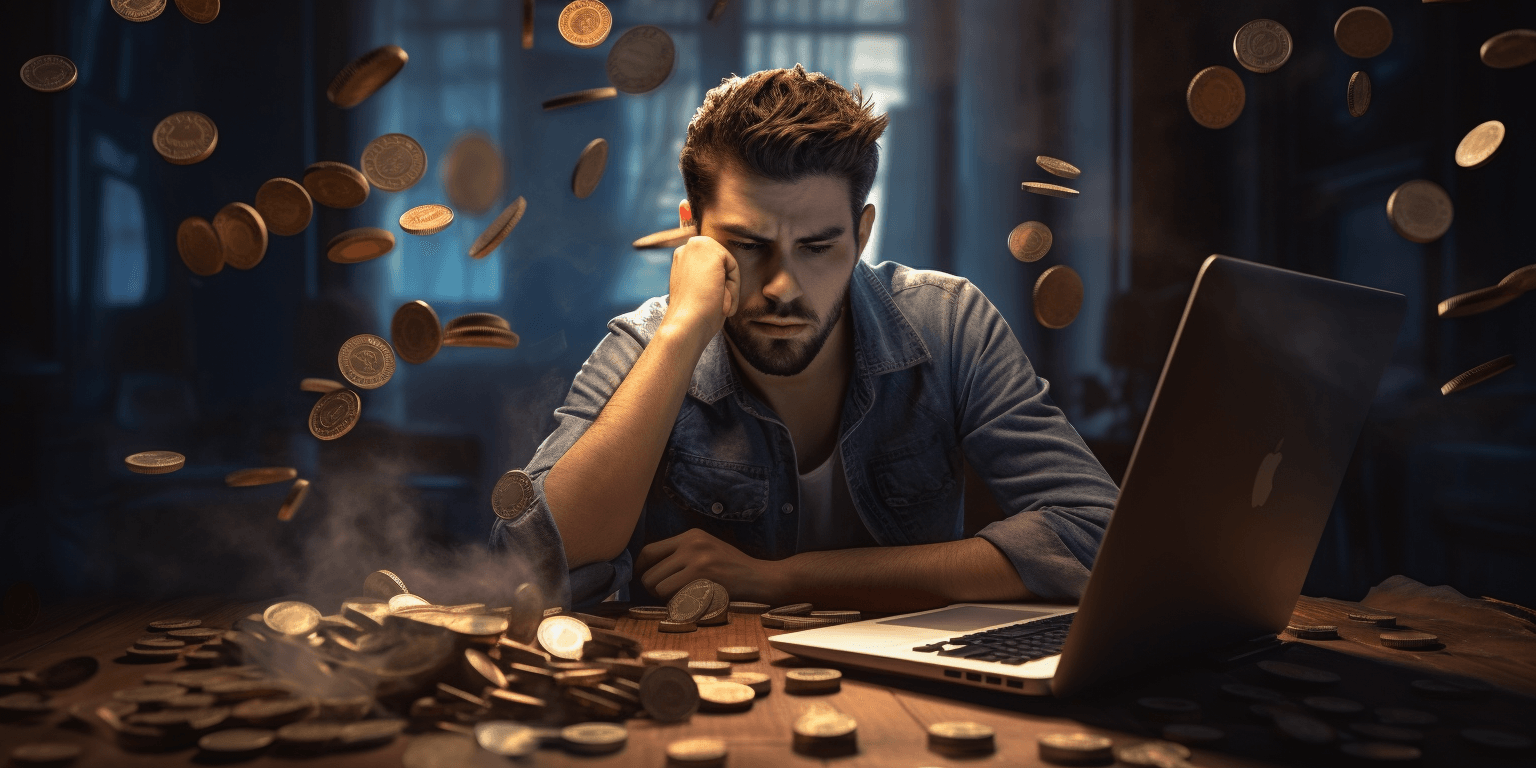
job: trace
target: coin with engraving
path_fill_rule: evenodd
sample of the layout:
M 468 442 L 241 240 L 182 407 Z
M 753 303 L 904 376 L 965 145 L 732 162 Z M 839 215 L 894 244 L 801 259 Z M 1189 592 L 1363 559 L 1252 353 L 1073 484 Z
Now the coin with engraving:
M 580 199 L 585 199 L 595 191 L 604 173 L 608 154 L 608 144 L 605 139 L 597 138 L 588 143 L 580 154 L 572 176 L 572 191 Z
M 469 133 L 457 139 L 447 153 L 442 173 L 444 188 L 451 205 L 474 216 L 488 212 L 501 193 L 504 180 L 503 158 L 499 149 L 488 136 L 480 133 Z
M 1222 129 L 1236 121 L 1241 114 L 1246 101 L 1246 91 L 1241 79 L 1235 72 L 1225 66 L 1212 66 L 1199 71 L 1191 81 L 1186 92 L 1187 107 L 1192 117 L 1202 126 L 1212 129 Z
M 360 417 L 360 400 L 357 394 L 351 390 L 343 389 L 325 395 L 313 406 L 309 420 L 309 427 L 312 435 L 321 440 L 334 440 L 347 434 L 357 423 Z
M 606 5 L 598 0 L 573 0 L 561 10 L 558 20 L 558 29 L 561 35 L 566 41 L 579 48 L 591 48 L 600 44 L 607 38 L 612 26 L 612 16 Z
M 658 88 L 672 72 L 676 55 L 675 46 L 671 37 L 662 28 L 651 25 L 641 25 L 626 31 L 614 44 L 607 57 L 606 68 L 608 79 L 620 91 L 631 94 L 642 94 Z
M 375 389 L 385 384 L 391 379 L 396 367 L 393 350 L 385 340 L 373 334 L 359 334 L 345 341 L 338 353 L 338 365 L 344 377 L 355 386 L 366 389 Z
M 448 227 L 454 219 L 454 213 L 448 206 L 437 204 L 425 204 L 409 209 L 400 215 L 399 226 L 408 233 L 420 236 L 432 235 L 442 231 Z
M 313 216 L 313 201 L 308 191 L 300 184 L 290 179 L 279 177 L 267 181 L 259 189 L 255 196 L 254 207 L 261 215 L 270 233 L 283 236 L 297 235 L 307 228 Z
M 1467 133 L 1455 149 L 1455 160 L 1458 165 L 1465 168 L 1478 168 L 1489 162 L 1499 149 L 1506 134 L 1505 125 L 1497 119 L 1480 124 Z
M 627 729 L 621 724 L 601 722 L 588 722 L 567 726 L 560 731 L 561 739 L 569 750 L 584 754 L 600 754 L 614 752 L 622 749 L 627 740 Z
M 559 658 L 573 660 L 580 659 L 583 645 L 592 638 L 590 629 L 579 620 L 568 616 L 556 615 L 542 619 L 536 634 L 540 645 L 550 654 Z
M 174 0 L 179 11 L 189 20 L 199 24 L 205 24 L 210 23 L 216 19 L 221 9 L 221 0 Z
M 669 620 L 680 622 L 694 622 L 708 610 L 713 594 L 713 582 L 707 579 L 696 579 L 685 585 L 672 596 L 668 603 Z
M 371 227 L 361 227 L 340 233 L 327 243 L 326 252 L 328 260 L 342 264 L 353 264 L 369 261 L 389 253 L 395 245 L 394 235 L 387 230 Z
M 20 72 L 21 80 L 31 89 L 46 93 L 62 92 L 77 83 L 78 71 L 76 65 L 71 60 L 64 56 L 48 54 L 35 57 L 24 63 Z
M 1523 66 L 1536 60 L 1536 30 L 1528 29 L 1513 29 L 1494 36 L 1484 42 L 1480 48 L 1480 57 L 1484 64 L 1493 68 L 1505 69 Z
M 1513 355 L 1506 355 L 1475 367 L 1455 377 L 1441 387 L 1442 396 L 1466 389 L 1514 368 L 1515 362 Z M 1426 633 L 1405 632 L 1407 633 L 1385 633 L 1381 635 L 1383 645 L 1396 648 L 1420 647 L 1435 643 L 1434 635 L 1429 635 L 1430 640 L 1422 642 L 1417 636 Z M 1388 635 L 1394 636 L 1389 643 Z
M 1021 186 L 1023 190 L 1042 195 L 1066 199 L 1077 198 L 1079 191 L 1058 185 L 1040 182 L 1023 182 Z
M 319 161 L 307 167 L 302 180 L 303 185 L 315 202 L 328 207 L 343 209 L 357 207 L 367 200 L 370 190 L 368 179 L 358 170 L 344 163 L 332 161 Z
M 198 112 L 186 111 L 172 114 L 159 122 L 152 133 L 152 143 L 155 149 L 166 161 L 179 165 L 194 164 L 210 157 L 217 145 L 218 135 L 216 126 L 210 118 Z
M 1044 761 L 1059 764 L 1092 764 L 1110 761 L 1113 757 L 1113 743 L 1109 738 L 1082 732 L 1044 734 L 1038 737 L 1039 757 Z
M 1348 55 L 1360 59 L 1372 58 L 1386 51 L 1392 42 L 1393 34 L 1392 24 L 1386 15 L 1374 7 L 1358 6 L 1345 11 L 1336 22 L 1334 29 L 1335 40 L 1341 50 Z
M 677 722 L 688 719 L 699 707 L 699 692 L 697 683 L 686 669 L 668 665 L 657 665 L 647 669 L 641 678 L 639 695 L 644 708 L 657 722 Z
M 270 629 L 283 635 L 306 635 L 315 630 L 319 623 L 320 612 L 311 605 L 298 601 L 284 601 L 269 606 L 262 614 L 263 623 Z
M 125 459 L 125 464 L 130 471 L 140 474 L 162 474 L 177 471 L 185 465 L 185 457 L 181 454 L 169 451 L 149 451 L 132 454 Z
M 747 601 L 731 601 L 728 606 L 728 610 L 733 613 L 754 614 L 761 614 L 771 610 L 772 607 L 767 604 Z
M 267 227 L 259 212 L 246 203 L 236 202 L 227 205 L 216 214 L 211 224 L 217 234 L 224 262 L 234 268 L 244 270 L 252 269 L 260 263 L 264 256 L 268 243 Z
M 533 504 L 535 497 L 533 483 L 527 474 L 521 469 L 514 469 L 505 473 L 496 484 L 493 493 L 492 502 L 493 510 L 498 517 L 507 520 L 515 520 L 525 513 Z
M 1082 305 L 1084 293 L 1082 281 L 1075 271 L 1064 265 L 1057 265 L 1048 269 L 1039 276 L 1033 290 L 1033 310 L 1035 318 L 1044 327 L 1054 329 L 1065 328 L 1073 322 Z
M 1351 116 L 1357 118 L 1363 116 L 1370 107 L 1372 92 L 1372 85 L 1369 75 L 1363 71 L 1356 71 L 1351 76 L 1348 82 L 1346 94 L 1346 106 Z
M 407 363 L 422 364 L 434 357 L 441 348 L 443 331 L 440 321 L 436 313 L 426 302 L 418 300 L 404 304 L 395 312 L 391 324 L 391 341 L 399 357 Z
M 381 135 L 369 142 L 361 156 L 360 169 L 373 186 L 388 192 L 402 191 L 416 184 L 426 173 L 428 162 L 426 154 L 418 142 L 408 135 L 397 133 Z
M 225 482 L 230 487 L 245 487 L 277 483 L 293 479 L 297 476 L 297 470 L 290 467 L 263 467 L 237 470 L 226 475 Z
M 333 380 L 322 378 L 311 378 L 303 378 L 300 383 L 300 390 L 305 391 L 325 394 L 343 389 L 344 385 Z
M 349 63 L 334 77 L 326 91 L 327 99 L 343 108 L 349 108 L 357 106 L 386 84 L 403 69 L 408 60 L 408 54 L 399 46 L 387 45 L 368 52 Z
M 1010 233 L 1007 239 L 1007 246 L 1012 255 L 1021 262 L 1034 262 L 1044 257 L 1049 251 L 1053 243 L 1053 235 L 1048 226 L 1038 221 L 1027 221 L 1015 227 Z
M 657 248 L 674 249 L 683 245 L 692 237 L 697 236 L 697 229 L 691 223 L 685 226 L 661 231 L 644 236 L 633 241 L 632 247 L 637 250 Z
M 520 221 L 526 211 L 527 205 L 525 197 L 519 196 L 501 212 L 471 244 L 468 255 L 477 259 L 484 257 L 496 249 L 510 234 Z
M 165 10 L 166 0 L 111 0 L 111 6 L 116 13 L 124 19 L 135 22 L 145 22 L 156 18 Z
M 182 221 L 177 230 L 176 241 L 179 255 L 190 271 L 201 277 L 207 277 L 220 272 L 224 265 L 224 257 L 218 234 L 212 224 L 202 217 L 192 216 Z
M 1256 73 L 1269 73 L 1278 69 L 1288 61 L 1293 48 L 1292 39 L 1287 29 L 1281 23 L 1268 19 L 1258 19 L 1244 24 L 1233 38 L 1233 52 L 1238 61 L 1244 68 Z
M 565 94 L 547 100 L 542 103 L 542 108 L 546 111 L 582 104 L 617 98 L 617 87 L 606 87 L 586 89 Z
M 715 768 L 723 766 L 728 753 L 726 742 L 720 739 L 706 738 L 692 738 L 669 742 L 666 748 L 666 753 L 669 764 L 685 768 Z
M 305 478 L 296 479 L 289 492 L 280 506 L 277 519 L 284 521 L 291 520 L 306 498 L 310 487 L 310 482 Z
M 1448 194 L 1435 182 L 1420 179 L 1407 182 L 1399 186 L 1391 195 L 1387 203 L 1387 214 L 1396 232 L 1404 238 L 1417 243 L 1428 243 L 1436 241 L 1448 231 L 1454 217 L 1454 206 Z

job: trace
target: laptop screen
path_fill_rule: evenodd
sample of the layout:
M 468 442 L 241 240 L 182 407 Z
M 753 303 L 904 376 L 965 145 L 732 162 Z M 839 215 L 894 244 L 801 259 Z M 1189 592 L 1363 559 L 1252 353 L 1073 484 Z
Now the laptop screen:
M 1050 611 L 1035 611 L 967 605 L 961 605 L 923 614 L 878 621 L 875 623 L 949 631 L 978 629 L 1003 624 L 1022 621 L 1037 617 L 1049 615 Z

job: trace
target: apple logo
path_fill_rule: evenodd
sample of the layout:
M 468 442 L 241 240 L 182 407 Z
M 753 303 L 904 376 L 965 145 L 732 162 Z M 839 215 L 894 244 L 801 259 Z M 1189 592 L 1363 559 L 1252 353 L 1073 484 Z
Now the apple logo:
M 1258 508 L 1263 506 L 1270 496 L 1273 486 L 1274 475 L 1283 458 L 1280 451 L 1284 441 L 1282 438 L 1273 451 L 1265 456 L 1260 465 L 1254 480 L 1251 496 L 1251 503 L 1253 508 Z

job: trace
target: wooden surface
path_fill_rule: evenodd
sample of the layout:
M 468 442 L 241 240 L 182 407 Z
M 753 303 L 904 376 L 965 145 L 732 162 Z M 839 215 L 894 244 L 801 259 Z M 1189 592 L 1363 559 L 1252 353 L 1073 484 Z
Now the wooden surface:
M 1136 698 L 1151 695 L 1184 697 L 1201 703 L 1205 722 L 1226 730 L 1227 740 L 1211 749 L 1197 749 L 1192 763 L 1203 766 L 1354 765 L 1333 747 L 1305 747 L 1287 741 L 1240 702 L 1222 697 L 1218 687 L 1225 682 L 1245 682 L 1283 689 L 1294 702 L 1314 692 L 1286 689 L 1254 666 L 1259 659 L 1280 659 L 1332 670 L 1343 676 L 1341 684 L 1315 692 L 1355 699 L 1368 706 L 1405 706 L 1438 714 L 1441 724 L 1425 729 L 1423 765 L 1533 765 L 1536 758 L 1530 751 L 1505 754 L 1474 750 L 1459 737 L 1460 728 L 1480 725 L 1529 735 L 1536 720 L 1536 693 L 1536 636 L 1528 628 L 1497 656 L 1482 652 L 1479 639 L 1490 630 L 1470 621 L 1400 613 L 1401 623 L 1440 634 L 1445 646 L 1427 651 L 1395 651 L 1381 647 L 1373 629 L 1350 624 L 1344 613 L 1358 604 L 1302 598 L 1297 607 L 1297 620 L 1340 625 L 1343 640 L 1287 643 L 1228 665 L 1198 658 L 1139 675 L 1094 701 L 1064 702 L 846 670 L 840 693 L 799 697 L 783 692 L 784 672 L 805 664 L 771 649 L 766 639 L 779 631 L 761 628 L 757 616 L 733 614 L 731 624 L 686 634 L 658 634 L 655 623 L 621 618 L 618 631 L 637 637 L 647 649 L 683 649 L 695 659 L 713 659 L 715 647 L 752 644 L 762 649 L 761 661 L 735 664 L 735 670 L 765 672 L 773 678 L 773 691 L 742 714 L 696 714 L 689 722 L 667 725 L 639 719 L 628 721 L 629 741 L 623 752 L 601 757 L 577 756 L 547 747 L 522 765 L 665 766 L 665 744 L 680 738 L 715 737 L 730 743 L 728 766 L 891 766 L 1040 765 L 1035 738 L 1042 733 L 1083 730 L 1111 736 L 1119 746 L 1156 736 L 1160 725 L 1138 713 Z M 29 631 L 0 633 L 0 669 L 37 669 L 74 655 L 89 654 L 102 661 L 102 669 L 92 680 L 54 695 L 55 711 L 44 717 L 0 722 L 0 756 L 31 740 L 67 740 L 84 745 L 80 766 L 166 766 L 202 764 L 195 748 L 159 754 L 124 753 L 104 730 L 70 723 L 65 711 L 72 703 L 103 701 L 112 691 L 137 684 L 145 672 L 171 670 L 179 664 L 130 664 L 121 655 L 153 618 L 179 615 L 203 618 L 205 625 L 224 627 L 263 605 L 203 597 L 149 605 L 120 603 L 88 605 L 48 611 Z M 791 722 L 816 701 L 830 703 L 859 721 L 857 755 L 819 760 L 791 751 Z M 950 719 L 986 722 L 997 730 L 997 752 L 984 757 L 959 759 L 928 751 L 925 726 Z M 374 750 L 309 758 L 263 755 L 240 765 L 400 766 L 409 735 Z M 1497 685 L 1466 700 L 1426 699 L 1409 688 L 1413 679 L 1454 674 L 1478 678 Z M 1519 623 L 1494 629 L 1522 631 Z

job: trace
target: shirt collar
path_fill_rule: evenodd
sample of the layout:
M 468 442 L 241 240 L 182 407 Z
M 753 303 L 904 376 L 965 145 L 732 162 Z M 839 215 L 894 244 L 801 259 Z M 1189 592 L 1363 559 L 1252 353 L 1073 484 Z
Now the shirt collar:
M 907 368 L 931 359 L 930 352 L 915 329 L 896 305 L 890 292 L 866 262 L 861 259 L 855 265 L 849 284 L 849 301 L 846 309 L 854 321 L 855 366 L 860 377 L 869 377 Z M 694 371 L 688 394 L 711 405 L 741 386 L 732 367 L 731 353 L 722 327 L 707 345 Z

